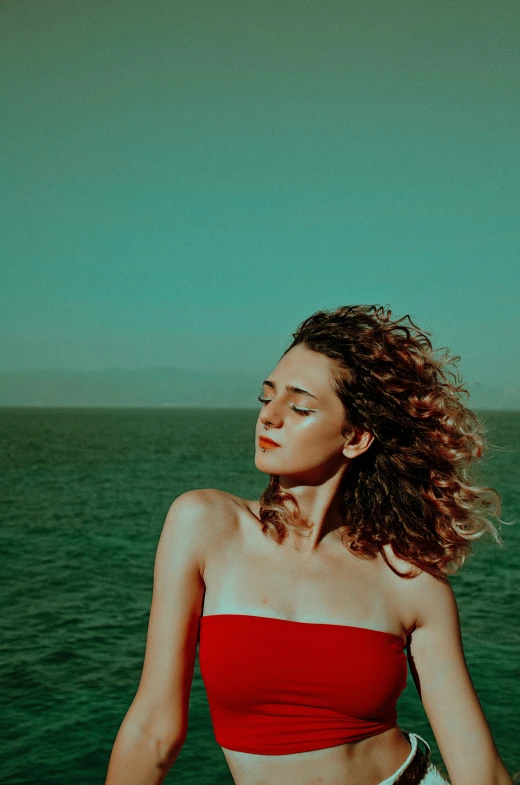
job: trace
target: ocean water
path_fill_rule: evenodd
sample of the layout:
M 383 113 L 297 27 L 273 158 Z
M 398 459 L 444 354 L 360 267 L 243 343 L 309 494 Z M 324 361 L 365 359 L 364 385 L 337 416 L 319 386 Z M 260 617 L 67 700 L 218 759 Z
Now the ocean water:
M 0 658 L 1 679 L 0 780 L 3 785 L 89 785 L 103 783 L 114 738 L 136 690 L 142 665 L 151 595 L 154 554 L 166 513 L 174 497 L 192 488 L 215 487 L 249 498 L 258 498 L 267 478 L 253 466 L 255 410 L 136 409 L 0 409 L 2 600 Z M 501 757 L 512 776 L 520 770 L 520 686 L 518 653 L 520 649 L 520 525 L 502 527 L 504 547 L 481 541 L 462 572 L 450 579 L 459 603 L 464 647 L 470 672 Z M 165 782 L 230 785 L 232 781 L 222 752 L 215 742 L 197 660 L 191 697 L 188 739 Z M 520 412 L 480 413 L 488 426 L 490 442 L 495 446 L 483 468 L 484 479 L 502 494 L 504 519 L 519 520 Z M 431 743 L 433 760 L 443 769 L 434 738 L 411 678 L 398 704 L 400 728 L 416 731 Z

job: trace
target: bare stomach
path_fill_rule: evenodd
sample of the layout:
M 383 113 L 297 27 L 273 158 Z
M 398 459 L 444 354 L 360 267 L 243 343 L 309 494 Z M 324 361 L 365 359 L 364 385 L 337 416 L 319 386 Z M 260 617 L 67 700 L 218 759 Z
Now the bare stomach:
M 401 729 L 396 726 L 381 734 L 360 741 L 308 752 L 285 755 L 259 755 L 239 752 L 222 748 L 236 785 L 324 785 L 376 785 L 392 775 L 404 762 L 410 753 L 411 746 Z

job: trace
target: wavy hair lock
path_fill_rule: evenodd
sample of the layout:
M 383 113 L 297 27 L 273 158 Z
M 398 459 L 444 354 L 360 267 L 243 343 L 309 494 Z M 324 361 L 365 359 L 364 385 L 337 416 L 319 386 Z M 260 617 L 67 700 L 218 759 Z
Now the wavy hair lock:
M 345 547 L 362 558 L 374 558 L 378 551 L 392 570 L 403 578 L 415 577 L 419 572 L 400 573 L 389 563 L 383 546 L 389 544 L 397 557 L 441 579 L 458 571 L 471 553 L 471 542 L 487 533 L 500 545 L 502 540 L 492 518 L 500 522 L 500 497 L 495 489 L 473 484 L 469 468 L 486 450 L 485 428 L 474 412 L 464 405 L 463 396 L 469 397 L 456 366 L 460 358 L 451 355 L 447 349 L 434 350 L 426 332 L 418 328 L 407 315 L 395 321 L 390 309 L 377 305 L 356 305 L 317 311 L 301 323 L 284 355 L 298 343 L 331 359 L 334 390 L 342 402 L 346 417 L 345 436 L 356 426 L 371 432 L 375 439 L 367 451 L 353 460 L 343 480 L 342 491 L 343 513 L 346 529 L 342 537 Z M 300 517 L 296 499 L 281 488 L 278 475 L 272 475 L 260 499 L 260 519 L 264 533 L 281 542 L 292 528 L 303 533 L 308 526 Z

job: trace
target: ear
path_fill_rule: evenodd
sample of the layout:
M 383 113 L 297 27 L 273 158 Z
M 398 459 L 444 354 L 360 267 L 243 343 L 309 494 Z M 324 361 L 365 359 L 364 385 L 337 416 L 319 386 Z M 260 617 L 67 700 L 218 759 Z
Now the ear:
M 347 458 L 352 459 L 365 452 L 370 447 L 374 440 L 374 435 L 370 432 L 354 426 L 354 432 L 348 437 L 348 441 L 346 441 L 343 449 L 343 453 Z

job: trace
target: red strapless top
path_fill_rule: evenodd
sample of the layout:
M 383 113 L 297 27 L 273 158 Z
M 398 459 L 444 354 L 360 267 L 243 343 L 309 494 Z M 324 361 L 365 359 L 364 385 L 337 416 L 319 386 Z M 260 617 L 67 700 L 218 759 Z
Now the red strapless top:
M 395 726 L 397 718 L 396 702 L 406 685 L 407 665 L 404 639 L 391 633 L 352 626 L 283 620 L 271 617 L 236 614 L 203 615 L 200 621 L 199 655 L 200 671 L 206 689 L 216 742 L 224 748 L 253 754 L 282 755 L 331 747 L 377 735 Z

